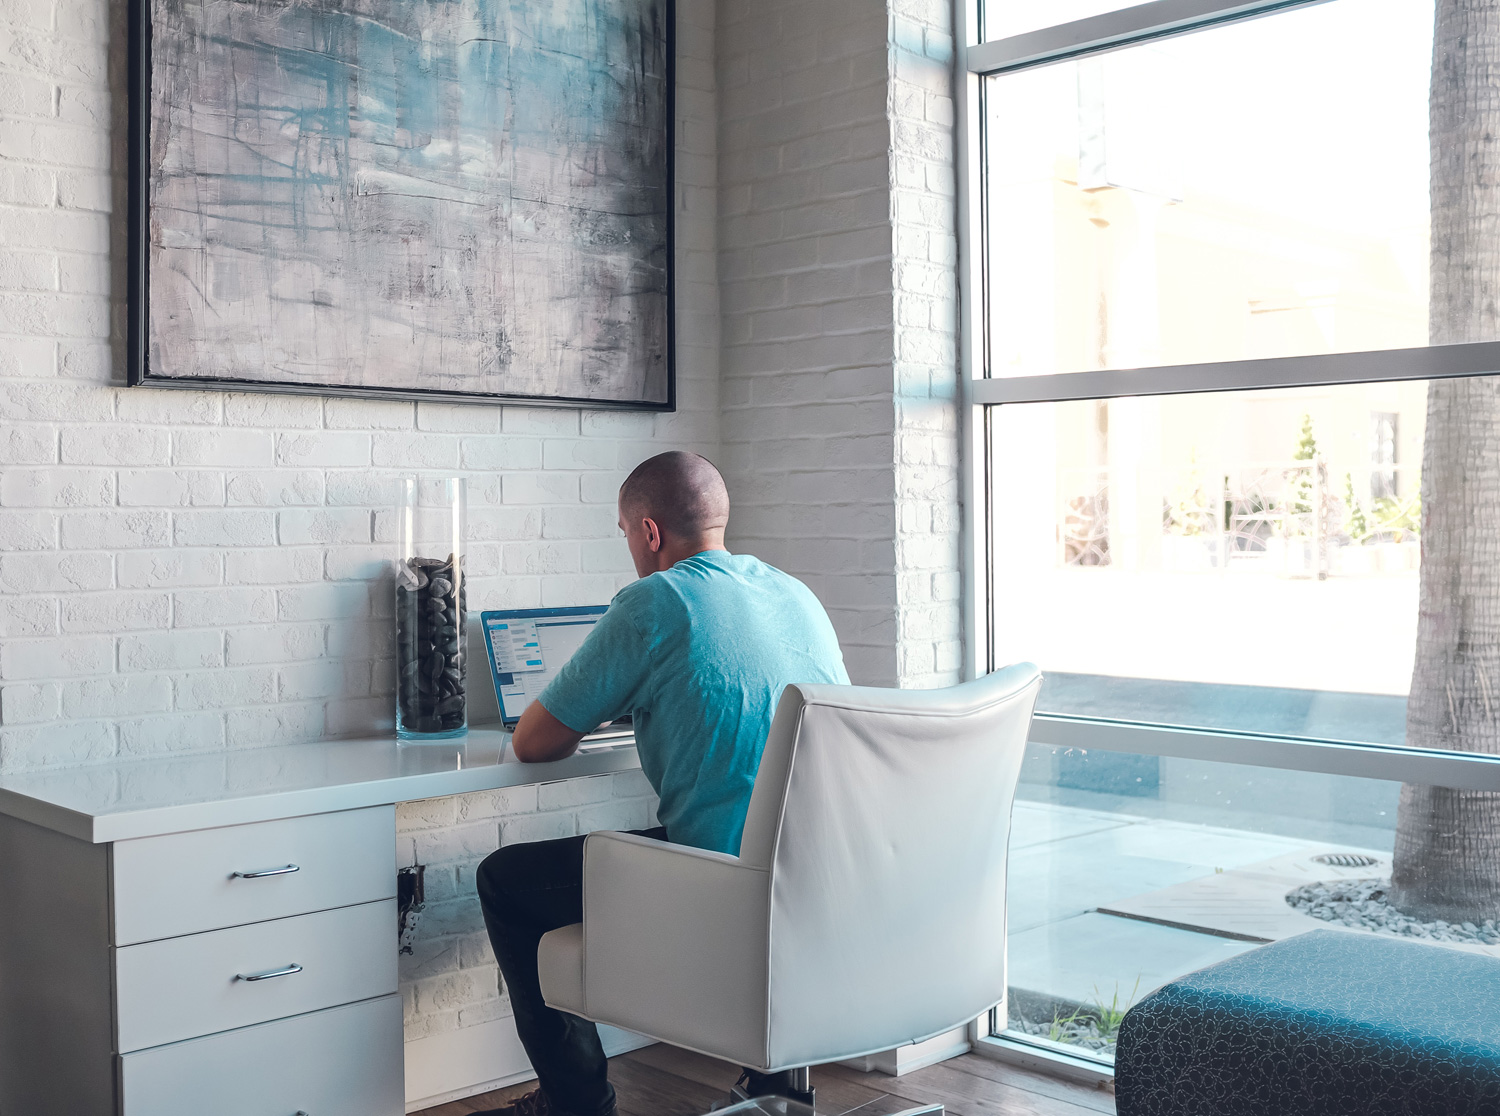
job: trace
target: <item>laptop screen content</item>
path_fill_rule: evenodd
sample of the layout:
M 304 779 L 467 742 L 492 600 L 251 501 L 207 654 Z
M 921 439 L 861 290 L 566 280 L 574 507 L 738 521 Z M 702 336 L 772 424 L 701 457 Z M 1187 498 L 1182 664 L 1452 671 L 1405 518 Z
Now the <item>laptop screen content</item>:
M 607 605 L 560 608 L 487 611 L 480 613 L 502 719 L 507 727 L 513 728 L 529 705 L 536 699 L 578 648 L 606 610 Z

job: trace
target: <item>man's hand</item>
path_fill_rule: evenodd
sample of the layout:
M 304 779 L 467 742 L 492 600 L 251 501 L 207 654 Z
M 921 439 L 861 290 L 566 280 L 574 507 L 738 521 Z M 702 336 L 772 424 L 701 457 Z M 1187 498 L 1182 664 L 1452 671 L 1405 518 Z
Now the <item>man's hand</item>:
M 538 701 L 533 701 L 523 713 L 512 736 L 512 750 L 519 761 L 533 763 L 549 762 L 565 758 L 573 753 L 585 733 L 573 730 L 555 717 Z

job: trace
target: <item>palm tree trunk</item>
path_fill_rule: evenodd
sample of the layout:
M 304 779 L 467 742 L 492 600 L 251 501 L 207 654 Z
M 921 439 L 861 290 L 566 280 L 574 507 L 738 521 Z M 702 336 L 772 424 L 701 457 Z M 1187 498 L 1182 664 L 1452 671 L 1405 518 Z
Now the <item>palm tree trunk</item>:
M 1422 474 L 1422 557 L 1416 656 L 1407 714 L 1407 742 L 1413 746 L 1500 754 L 1500 379 L 1435 380 L 1429 387 Z M 1430 342 L 1440 344 L 1500 340 L 1500 0 L 1437 0 L 1430 104 L 1431 244 Z M 1500 918 L 1500 794 L 1407 784 L 1400 796 L 1391 899 L 1396 907 L 1417 917 L 1464 921 Z

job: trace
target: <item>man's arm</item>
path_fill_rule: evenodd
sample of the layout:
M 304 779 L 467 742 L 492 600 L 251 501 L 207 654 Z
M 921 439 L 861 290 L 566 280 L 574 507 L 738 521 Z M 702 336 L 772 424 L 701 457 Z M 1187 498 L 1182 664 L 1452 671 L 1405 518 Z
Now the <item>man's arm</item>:
M 571 755 L 586 732 L 631 710 L 649 661 L 638 632 L 620 604 L 623 590 L 536 700 L 524 710 L 511 740 L 515 757 L 524 762 L 550 762 Z M 572 729 L 569 724 L 582 724 L 582 729 Z
M 519 761 L 532 763 L 549 762 L 565 758 L 574 752 L 585 733 L 573 730 L 554 716 L 538 700 L 532 702 L 523 713 L 512 736 L 512 750 Z

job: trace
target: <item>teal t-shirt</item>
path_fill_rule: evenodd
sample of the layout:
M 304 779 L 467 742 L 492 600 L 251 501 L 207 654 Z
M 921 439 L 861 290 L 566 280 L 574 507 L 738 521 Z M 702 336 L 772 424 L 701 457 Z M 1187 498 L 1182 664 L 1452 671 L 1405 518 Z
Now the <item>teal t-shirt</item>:
M 561 722 L 581 733 L 630 712 L 642 769 L 660 797 L 658 816 L 673 842 L 737 855 L 757 769 L 776 705 L 787 683 L 849 683 L 839 645 L 825 610 L 803 583 L 751 556 L 710 549 L 622 588 L 588 637 L 539 697 L 544 707 Z

